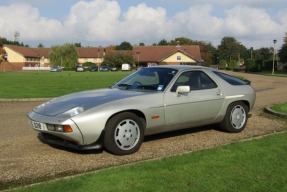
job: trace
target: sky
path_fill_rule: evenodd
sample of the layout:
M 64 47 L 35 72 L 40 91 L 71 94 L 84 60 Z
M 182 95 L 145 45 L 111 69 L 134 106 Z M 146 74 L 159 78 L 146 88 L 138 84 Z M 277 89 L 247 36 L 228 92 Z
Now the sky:
M 287 29 L 287 5 L 286 0 L 167 0 L 83 0 L 79 1 L 75 0 L 0 0 L 0 36 L 10 40 L 15 40 L 15 33 L 18 32 L 18 41 L 27 44 L 31 47 L 36 47 L 41 43 L 46 47 L 50 47 L 54 45 L 61 45 L 65 43 L 81 43 L 82 46 L 91 46 L 96 47 L 101 46 L 118 45 L 125 40 L 133 45 L 137 45 L 142 42 L 146 45 L 151 45 L 158 42 L 163 39 L 168 41 L 173 40 L 178 37 L 186 37 L 193 40 L 204 41 L 212 43 L 216 47 L 219 45 L 223 37 L 233 37 L 247 48 L 277 47 L 281 48 Z M 272 43 L 274 39 L 278 40 L 276 44 Z

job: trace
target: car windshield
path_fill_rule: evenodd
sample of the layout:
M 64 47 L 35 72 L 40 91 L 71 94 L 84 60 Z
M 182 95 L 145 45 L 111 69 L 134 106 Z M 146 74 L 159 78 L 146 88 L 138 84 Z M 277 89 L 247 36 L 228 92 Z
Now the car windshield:
M 164 91 L 164 90 L 173 78 L 178 71 L 174 69 L 170 68 L 151 67 L 149 68 L 144 68 L 130 75 L 113 86 L 113 88 L 116 88 L 128 90 L 132 89 L 135 90 L 147 90 L 160 91 Z

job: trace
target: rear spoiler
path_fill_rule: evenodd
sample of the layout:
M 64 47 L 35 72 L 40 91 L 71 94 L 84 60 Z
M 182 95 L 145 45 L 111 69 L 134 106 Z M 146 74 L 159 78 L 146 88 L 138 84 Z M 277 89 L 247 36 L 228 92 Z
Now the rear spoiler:
M 251 83 L 252 82 L 246 79 L 242 80 L 245 82 L 246 82 L 247 85 L 250 85 Z

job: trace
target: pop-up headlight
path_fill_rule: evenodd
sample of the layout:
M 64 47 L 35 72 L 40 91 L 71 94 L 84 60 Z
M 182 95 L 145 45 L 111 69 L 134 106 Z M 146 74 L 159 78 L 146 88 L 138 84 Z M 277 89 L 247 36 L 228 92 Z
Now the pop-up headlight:
M 76 107 L 72 109 L 67 111 L 60 115 L 60 117 L 69 118 L 76 116 L 85 111 L 86 110 L 82 107 Z

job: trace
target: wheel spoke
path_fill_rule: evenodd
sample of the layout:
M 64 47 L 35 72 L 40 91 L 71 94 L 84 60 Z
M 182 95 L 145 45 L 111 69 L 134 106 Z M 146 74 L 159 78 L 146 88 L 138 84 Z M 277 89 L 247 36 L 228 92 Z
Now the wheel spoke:
M 118 125 L 115 131 L 115 137 L 116 143 L 118 147 L 124 150 L 128 150 L 132 148 L 136 145 L 139 140 L 139 136 L 140 132 L 139 131 L 139 127 L 135 121 L 128 119 L 121 121 Z
M 230 119 L 231 117 L 231 123 L 234 128 L 239 129 L 243 127 L 241 126 L 244 126 L 246 120 L 246 116 L 244 108 L 242 106 L 238 105 L 239 106 L 235 106 L 232 111 L 231 114 Z

